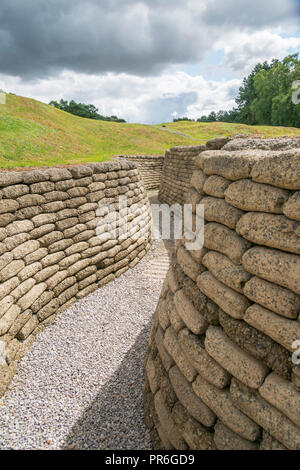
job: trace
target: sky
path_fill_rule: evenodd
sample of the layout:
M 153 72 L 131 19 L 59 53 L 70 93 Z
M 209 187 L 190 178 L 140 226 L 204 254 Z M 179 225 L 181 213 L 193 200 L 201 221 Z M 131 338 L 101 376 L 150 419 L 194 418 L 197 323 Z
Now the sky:
M 97 105 L 100 113 L 106 115 L 117 115 L 131 122 L 153 124 L 171 121 L 175 117 L 187 116 L 195 119 L 214 110 L 229 109 L 235 105 L 235 98 L 244 76 L 248 74 L 256 63 L 274 58 L 280 59 L 289 54 L 300 51 L 300 0 L 84 0 L 0 0 L 0 87 L 5 91 L 37 99 L 47 103 L 51 100 L 67 99 Z

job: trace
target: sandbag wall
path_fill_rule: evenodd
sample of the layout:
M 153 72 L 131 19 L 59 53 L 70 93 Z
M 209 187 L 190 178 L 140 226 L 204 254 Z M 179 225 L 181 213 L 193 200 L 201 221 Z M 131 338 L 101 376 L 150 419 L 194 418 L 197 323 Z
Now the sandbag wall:
M 121 159 L 125 159 L 131 161 L 135 163 L 143 180 L 144 186 L 146 190 L 154 190 L 159 188 L 160 184 L 161 176 L 164 160 L 164 155 L 127 155 L 115 157 Z
M 4 392 L 17 366 L 17 361 L 30 346 L 36 333 L 53 320 L 57 314 L 69 307 L 74 302 L 116 278 L 138 262 L 150 247 L 149 226 L 151 219 L 149 203 L 135 163 L 123 161 L 90 164 L 70 167 L 18 172 L 0 172 L 0 396 Z M 98 208 L 109 204 L 119 211 L 118 196 L 126 196 L 129 210 L 128 223 L 129 233 L 123 238 L 112 235 L 111 229 L 121 224 L 123 215 L 110 221 L 104 213 L 99 215 Z
M 300 340 L 300 149 L 283 151 L 243 150 L 204 151 L 195 160 L 196 168 L 191 180 L 191 197 L 205 206 L 205 238 L 203 250 L 187 251 L 184 239 L 178 241 L 170 268 L 158 304 L 149 340 L 144 396 L 145 404 L 145 417 L 155 449 L 198 449 L 241 450 L 300 449 L 300 365 L 292 361 L 292 354 L 296 352 L 294 341 Z M 274 142 L 265 143 L 270 148 L 274 148 Z
M 198 154 L 207 148 L 204 146 L 191 146 L 187 147 L 174 147 L 166 151 L 162 172 L 159 193 L 159 201 L 171 205 L 175 203 L 183 204 L 185 200 L 187 192 L 190 186 L 190 180 L 195 167 L 195 159 Z

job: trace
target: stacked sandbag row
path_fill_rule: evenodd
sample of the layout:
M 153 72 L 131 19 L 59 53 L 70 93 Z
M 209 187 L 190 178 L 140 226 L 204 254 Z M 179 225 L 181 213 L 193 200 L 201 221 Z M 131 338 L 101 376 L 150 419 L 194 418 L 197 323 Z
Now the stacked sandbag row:
M 204 247 L 197 251 L 188 251 L 186 241 L 182 239 L 176 243 L 174 256 L 158 304 L 149 340 L 149 351 L 146 364 L 145 401 L 145 417 L 156 449 L 217 449 L 221 450 L 284 449 L 300 449 L 300 350 L 300 149 L 279 150 L 236 150 L 232 141 L 230 150 L 205 151 L 196 158 L 196 168 L 191 180 L 191 191 L 205 208 Z M 274 143 L 264 141 L 268 148 L 274 147 Z
M 131 161 L 135 163 L 143 180 L 144 186 L 146 190 L 154 190 L 159 188 L 164 160 L 164 155 L 127 155 L 115 157 L 121 159 L 125 159 Z
M 270 138 L 260 138 L 254 137 L 248 138 L 244 138 L 240 135 L 231 137 L 229 141 L 222 148 L 225 150 L 233 150 L 235 151 L 249 149 L 272 150 L 286 150 L 291 149 L 300 148 L 300 137 L 292 137 Z
M 264 139 L 253 136 L 250 137 L 242 134 L 226 137 L 215 138 L 207 141 L 205 145 L 200 146 L 174 147 L 166 151 L 165 159 L 162 170 L 159 195 L 159 200 L 170 205 L 177 203 L 182 204 L 187 201 L 187 193 L 190 186 L 190 180 L 195 167 L 195 158 L 200 153 L 207 150 L 218 150 L 222 149 L 238 151 L 247 149 L 278 150 L 296 148 L 300 147 L 300 137 L 288 137 Z M 191 193 L 191 203 L 195 194 Z
M 149 226 L 151 219 L 149 203 L 137 169 L 132 162 L 123 161 L 89 164 L 70 167 L 18 172 L 0 172 L 0 394 L 3 394 L 16 368 L 18 359 L 26 351 L 41 328 L 53 321 L 56 315 L 67 308 L 74 302 L 113 280 L 138 262 L 150 247 Z M 119 196 L 126 196 L 128 205 L 128 233 L 121 238 L 114 229 L 122 226 L 123 212 L 119 214 Z M 115 217 L 110 218 L 113 212 L 107 213 L 107 205 L 116 209 Z
M 159 193 L 159 201 L 171 205 L 175 203 L 183 204 L 185 200 L 186 194 L 190 186 L 190 180 L 195 167 L 195 157 L 201 152 L 207 148 L 204 146 L 195 146 L 191 147 L 174 147 L 166 151 L 162 172 Z

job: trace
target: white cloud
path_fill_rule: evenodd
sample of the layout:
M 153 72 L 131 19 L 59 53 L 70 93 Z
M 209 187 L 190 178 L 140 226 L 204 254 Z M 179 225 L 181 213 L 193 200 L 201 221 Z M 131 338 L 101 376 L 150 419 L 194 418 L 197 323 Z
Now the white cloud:
M 300 50 L 300 37 L 283 37 L 279 34 L 268 30 L 264 30 L 253 33 L 235 32 L 226 34 L 221 40 L 217 41 L 214 47 L 215 49 L 224 51 L 225 56 L 222 65 L 235 72 L 245 75 L 249 73 L 258 62 L 269 61 L 274 58 L 281 59 L 287 55 L 292 51 Z
M 64 72 L 55 79 L 42 79 L 32 82 L 23 82 L 19 79 L 0 75 L 0 86 L 6 91 L 10 91 L 20 95 L 33 97 L 44 102 L 61 98 L 95 104 L 101 113 L 107 115 L 117 114 L 130 122 L 143 122 L 147 123 L 169 121 L 175 116 L 181 116 L 186 115 L 192 118 L 197 118 L 214 110 L 231 108 L 234 104 L 234 97 L 241 81 L 237 79 L 221 82 L 206 80 L 201 76 L 191 76 L 184 72 L 166 73 L 159 76 L 146 77 L 124 74 L 113 74 L 97 75 L 77 74 L 73 72 Z

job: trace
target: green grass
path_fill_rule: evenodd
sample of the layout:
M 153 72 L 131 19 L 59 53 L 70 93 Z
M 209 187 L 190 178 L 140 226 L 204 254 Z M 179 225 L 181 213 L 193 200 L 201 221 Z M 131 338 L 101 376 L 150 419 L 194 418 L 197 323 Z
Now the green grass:
M 117 123 L 84 119 L 61 111 L 38 101 L 13 95 L 7 95 L 7 105 L 0 105 L 0 167 L 16 167 L 67 164 L 107 160 L 112 156 L 118 154 L 160 154 L 170 147 L 176 145 L 187 145 L 191 144 L 192 139 L 186 139 L 171 133 L 165 132 L 153 126 L 134 124 Z
M 0 167 L 5 168 L 67 164 L 107 160 L 113 155 L 122 154 L 160 154 L 172 146 L 200 144 L 211 138 L 226 135 L 241 133 L 249 134 L 258 133 L 264 136 L 300 135 L 300 129 L 258 126 L 254 127 L 223 123 L 200 123 L 190 122 L 166 123 L 164 128 L 156 126 L 95 121 L 74 116 L 35 100 L 14 95 L 7 95 L 7 105 L 0 105 Z
M 300 129 L 291 127 L 257 126 L 251 126 L 242 124 L 224 123 L 221 122 L 207 123 L 184 121 L 172 123 L 165 123 L 163 124 L 168 130 L 183 133 L 203 143 L 212 138 L 226 136 L 231 136 L 236 134 L 255 135 L 253 134 L 263 137 L 297 136 L 300 137 Z M 160 127 L 163 125 L 159 125 L 155 127 Z

